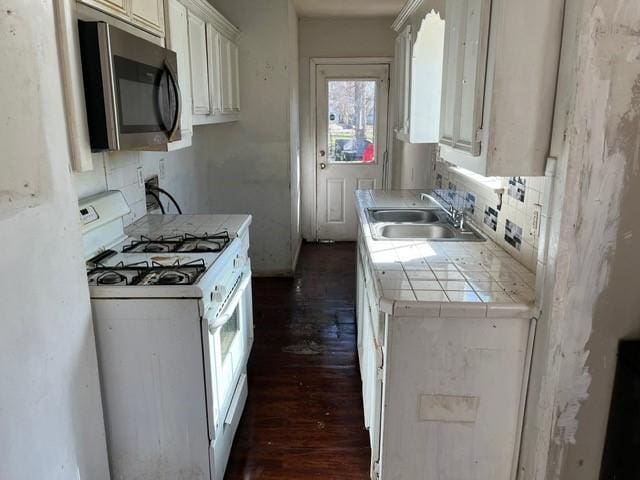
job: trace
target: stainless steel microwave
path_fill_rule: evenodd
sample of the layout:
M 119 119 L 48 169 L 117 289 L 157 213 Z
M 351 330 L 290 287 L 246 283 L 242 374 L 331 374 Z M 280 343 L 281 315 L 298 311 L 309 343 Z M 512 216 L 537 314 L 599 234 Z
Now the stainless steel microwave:
M 104 22 L 91 22 L 79 21 L 79 35 L 86 107 L 91 147 L 93 151 L 110 150 L 159 150 L 166 144 L 180 139 L 181 96 L 178 81 L 176 53 L 116 28 Z

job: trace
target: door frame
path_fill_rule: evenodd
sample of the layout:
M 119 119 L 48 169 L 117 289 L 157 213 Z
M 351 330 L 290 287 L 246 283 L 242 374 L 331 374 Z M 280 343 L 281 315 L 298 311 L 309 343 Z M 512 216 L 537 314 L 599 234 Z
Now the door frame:
M 317 136 L 317 67 L 323 65 L 388 65 L 390 77 L 392 77 L 393 57 L 342 57 L 338 58 L 324 57 L 311 57 L 310 62 L 310 88 L 309 119 L 311 144 L 313 155 L 305 161 L 313 163 L 314 168 L 309 168 L 308 172 L 313 172 L 310 178 L 304 182 L 303 188 L 311 189 L 313 201 L 307 207 L 305 214 L 311 219 L 312 239 L 318 242 L 317 201 L 317 170 L 316 166 Z M 387 165 L 382 188 L 386 190 L 390 182 L 392 157 L 392 143 L 393 123 L 390 119 L 392 114 L 391 85 L 392 78 L 390 78 L 387 113 Z

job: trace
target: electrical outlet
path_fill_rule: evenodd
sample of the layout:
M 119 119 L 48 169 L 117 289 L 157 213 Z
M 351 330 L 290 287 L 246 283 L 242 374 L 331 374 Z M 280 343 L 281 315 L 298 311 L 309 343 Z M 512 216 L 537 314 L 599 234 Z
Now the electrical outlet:
M 138 185 L 140 188 L 144 188 L 145 184 L 144 180 L 143 171 L 142 167 L 138 167 L 137 170 Z
M 540 231 L 541 215 L 541 205 L 535 204 L 532 211 L 530 228 L 529 235 L 534 238 L 538 237 Z
M 163 158 L 162 157 L 159 161 L 159 178 L 161 179 L 165 179 L 166 175 L 165 163 L 165 159 Z

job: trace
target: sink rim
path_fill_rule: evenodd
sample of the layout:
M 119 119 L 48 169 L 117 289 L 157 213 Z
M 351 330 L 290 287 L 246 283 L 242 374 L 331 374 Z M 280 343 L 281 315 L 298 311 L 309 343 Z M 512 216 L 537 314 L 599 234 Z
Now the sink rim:
M 446 211 L 440 208 L 367 208 L 367 215 L 371 223 L 376 224 L 386 223 L 393 224 L 408 224 L 427 225 L 439 223 L 443 223 L 443 219 L 447 219 L 447 215 Z M 433 220 L 429 219 L 403 220 L 380 219 L 378 214 L 391 213 L 395 213 L 404 214 L 414 212 L 420 214 L 426 214 L 423 216 L 429 216 L 436 218 Z
M 426 223 L 406 223 L 386 222 L 370 223 L 370 230 L 374 241 L 413 241 L 418 240 L 436 242 L 471 242 L 478 243 L 487 241 L 486 236 L 481 233 L 477 228 L 468 223 L 464 230 L 460 230 L 445 221 L 440 222 Z M 384 236 L 382 231 L 390 227 L 402 229 L 404 227 L 421 229 L 438 228 L 445 229 L 453 234 L 451 237 L 427 236 L 416 234 L 416 236 Z
M 406 239 L 423 238 L 431 240 L 449 239 L 453 239 L 458 237 L 457 233 L 453 227 L 442 223 L 418 224 L 394 224 L 386 224 L 378 228 L 378 233 L 381 237 L 389 239 Z M 407 236 L 391 235 L 387 236 L 385 231 L 392 230 L 418 230 L 418 235 L 422 230 L 425 233 L 430 230 L 434 230 L 436 232 L 446 232 L 445 236 L 436 234 L 431 236 L 422 235 L 418 236 L 411 235 Z

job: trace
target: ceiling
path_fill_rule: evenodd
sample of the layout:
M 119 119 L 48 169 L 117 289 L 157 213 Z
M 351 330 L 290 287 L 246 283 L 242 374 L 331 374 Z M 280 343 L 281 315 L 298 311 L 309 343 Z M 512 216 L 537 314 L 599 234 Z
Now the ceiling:
M 406 0 L 293 0 L 299 17 L 395 17 L 406 2 Z

